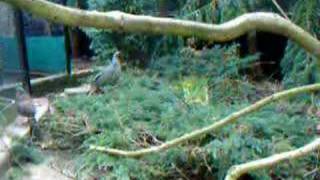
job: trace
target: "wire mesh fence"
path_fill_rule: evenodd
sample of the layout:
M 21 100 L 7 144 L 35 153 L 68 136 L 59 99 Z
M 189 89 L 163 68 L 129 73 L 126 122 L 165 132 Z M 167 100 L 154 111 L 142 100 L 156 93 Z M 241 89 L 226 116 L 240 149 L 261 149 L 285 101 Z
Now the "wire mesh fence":
M 16 13 L 15 9 L 8 5 L 4 3 L 0 3 L 0 39 L 0 126 L 3 126 L 10 122 L 14 119 L 16 115 L 16 111 L 14 107 L 14 91 L 2 91 L 2 89 L 17 83 L 23 81 L 24 77 L 24 70 L 21 64 L 21 54 L 18 37 L 17 38 L 16 17 Z
M 11 7 L 3 3 L 0 3 L 0 22 L 1 26 L 0 31 L 0 87 L 5 85 L 14 83 L 19 82 L 23 79 L 23 75 L 24 71 L 20 64 L 20 59 L 21 55 L 19 49 L 19 44 L 17 36 L 17 30 L 15 24 L 15 10 Z

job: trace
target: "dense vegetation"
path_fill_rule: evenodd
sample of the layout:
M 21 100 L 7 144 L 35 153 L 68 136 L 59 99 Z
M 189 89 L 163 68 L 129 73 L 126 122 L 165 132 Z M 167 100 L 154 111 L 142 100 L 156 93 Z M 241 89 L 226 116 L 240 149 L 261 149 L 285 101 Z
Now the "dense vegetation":
M 131 150 L 157 145 L 198 128 L 206 126 L 235 111 L 250 104 L 257 99 L 281 89 L 280 85 L 265 82 L 257 87 L 240 73 L 241 69 L 245 68 L 255 61 L 256 56 L 241 59 L 236 56 L 237 45 L 226 48 L 216 47 L 207 51 L 196 52 L 190 48 L 180 49 L 183 53 L 175 55 L 181 58 L 163 57 L 161 64 L 153 63 L 147 71 L 138 69 L 129 69 L 123 73 L 120 83 L 116 86 L 110 89 L 107 93 L 93 96 L 79 95 L 67 98 L 57 98 L 54 102 L 57 112 L 42 123 L 41 129 L 50 134 L 51 146 L 61 149 L 72 149 L 78 154 L 77 163 L 77 174 L 80 179 L 91 177 L 102 179 L 114 178 L 119 179 L 175 179 L 179 178 L 192 179 L 223 179 L 226 172 L 232 165 L 245 162 L 299 147 L 310 141 L 315 135 L 315 128 L 318 119 L 308 104 L 309 100 L 308 95 L 293 102 L 283 102 L 271 105 L 256 113 L 242 119 L 240 123 L 227 127 L 218 132 L 214 133 L 165 152 L 138 159 L 117 158 L 97 152 L 89 151 L 88 146 L 92 144 L 116 148 Z M 317 155 L 315 154 L 302 160 L 290 162 L 265 171 L 255 172 L 252 176 L 261 179 L 302 177 L 308 172 L 318 165 Z M 208 69 L 203 67 L 204 63 L 209 63 Z M 309 114 L 305 113 L 307 108 L 311 109 Z M 316 173 L 309 176 L 315 177 Z M 46 138 L 44 142 L 50 141 Z
M 95 51 L 97 62 L 100 65 L 110 58 L 115 49 L 121 49 L 125 54 L 129 65 L 123 73 L 120 82 L 114 87 L 109 87 L 107 93 L 89 96 L 79 95 L 68 97 L 55 97 L 54 104 L 56 112 L 41 123 L 41 128 L 45 138 L 38 138 L 39 143 L 54 142 L 49 146 L 61 149 L 71 149 L 76 155 L 77 176 L 81 179 L 91 178 L 106 179 L 223 179 L 228 169 L 233 165 L 268 156 L 276 153 L 294 149 L 306 144 L 316 136 L 315 128 L 318 122 L 318 105 L 316 95 L 299 97 L 288 102 L 282 101 L 277 104 L 273 104 L 255 113 L 241 119 L 240 123 L 234 124 L 202 138 L 163 152 L 138 159 L 119 158 L 88 150 L 88 146 L 92 144 L 128 150 L 133 150 L 157 145 L 198 128 L 206 126 L 235 111 L 250 104 L 256 100 L 287 87 L 315 82 L 317 78 L 315 57 L 289 42 L 284 57 L 281 62 L 283 82 L 268 82 L 268 76 L 261 82 L 253 82 L 248 74 L 259 60 L 259 53 L 242 56 L 239 52 L 241 44 L 231 43 L 220 45 L 201 41 L 195 38 L 186 39 L 168 36 L 149 36 L 141 34 L 129 34 L 88 28 L 84 30 L 92 40 L 91 48 Z M 221 23 L 247 12 L 264 10 L 278 12 L 273 3 L 269 0 L 251 1 L 234 0 L 212 1 L 207 0 L 151 1 L 140 0 L 130 1 L 102 0 L 87 0 L 87 8 L 103 11 L 116 9 L 135 14 L 143 14 L 172 17 L 206 22 Z M 313 154 L 306 158 L 288 162 L 272 168 L 252 173 L 250 177 L 257 179 L 319 179 L 319 172 L 309 173 L 319 166 L 318 154 Z M 286 11 L 291 19 L 319 38 L 320 26 L 318 22 L 320 3 L 315 0 L 297 0 L 295 1 L 282 1 L 281 5 Z
M 146 1 L 140 0 L 120 3 L 112 0 L 90 0 L 86 3 L 89 9 L 96 9 L 102 11 L 114 10 L 115 9 L 135 14 L 143 14 L 159 16 L 167 16 L 181 19 L 185 19 L 211 23 L 221 23 L 229 20 L 247 12 L 262 11 L 269 11 L 279 13 L 279 11 L 271 0 L 248 1 L 240 0 L 235 1 L 231 0 L 214 1 L 208 0 L 181 0 L 174 2 L 166 0 L 150 1 Z M 105 59 L 109 57 L 115 48 L 122 50 L 127 56 L 130 62 L 140 65 L 144 67 L 151 62 L 160 60 L 162 56 L 167 56 L 176 54 L 179 49 L 188 45 L 201 49 L 204 47 L 212 47 L 214 43 L 200 41 L 194 38 L 186 39 L 168 36 L 154 36 L 138 34 L 130 34 L 114 32 L 109 32 L 104 30 L 84 29 L 92 40 L 92 48 L 96 53 L 98 59 Z M 302 49 L 290 42 L 289 42 L 285 52 L 285 55 L 281 61 L 281 69 L 284 85 L 291 86 L 312 83 L 316 81 L 317 77 L 315 72 L 317 68 L 315 61 L 316 58 Z M 292 0 L 288 1 L 277 1 L 287 14 L 291 21 L 296 23 L 315 36 L 319 38 L 320 26 L 318 20 L 320 17 L 320 2 L 315 0 L 306 1 L 302 0 Z

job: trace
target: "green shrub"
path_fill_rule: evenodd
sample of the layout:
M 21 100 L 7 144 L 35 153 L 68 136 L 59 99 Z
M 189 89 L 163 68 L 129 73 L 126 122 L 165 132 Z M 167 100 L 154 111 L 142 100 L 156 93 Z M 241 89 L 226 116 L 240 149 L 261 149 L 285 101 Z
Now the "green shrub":
M 161 153 L 151 155 L 138 159 L 119 158 L 88 150 L 88 146 L 92 144 L 129 150 L 133 150 L 153 146 L 182 135 L 196 129 L 204 127 L 249 104 L 248 100 L 236 101 L 231 104 L 224 101 L 202 103 L 198 101 L 190 101 L 182 88 L 177 88 L 181 82 L 180 80 L 168 80 L 139 71 L 139 70 L 124 72 L 120 83 L 111 90 L 104 94 L 93 96 L 79 95 L 66 98 L 58 98 L 55 103 L 57 110 L 55 115 L 42 123 L 42 129 L 49 132 L 55 142 L 65 148 L 73 148 L 79 155 L 77 160 L 79 180 L 87 175 L 101 179 L 155 179 L 177 179 L 185 176 L 189 178 L 193 177 L 215 179 L 222 179 L 231 165 L 265 157 L 274 153 L 297 148 L 310 141 L 314 136 L 314 129 L 317 119 L 296 110 L 302 107 L 297 103 L 281 103 L 277 105 L 271 105 L 255 113 L 241 119 L 239 123 L 226 127 L 217 132 Z M 270 178 L 272 172 L 277 178 L 303 177 L 302 171 L 306 172 L 310 168 L 317 165 L 316 156 L 312 156 L 301 161 L 293 161 L 286 165 L 278 166 L 269 171 L 253 172 L 253 176 Z M 198 92 L 199 89 L 190 88 L 191 99 L 195 98 L 192 91 Z M 196 87 L 202 87 L 203 81 L 194 81 Z
M 284 75 L 284 84 L 287 86 L 294 86 L 312 83 L 314 83 L 319 80 L 319 71 L 317 63 L 317 58 L 310 54 L 293 42 L 289 42 L 289 43 L 285 52 L 285 55 L 282 61 L 282 71 Z M 320 2 L 315 0 L 306 1 L 298 0 L 291 9 L 292 12 L 294 12 L 292 19 L 294 22 L 309 32 L 316 37 L 320 37 L 320 25 L 318 21 L 320 17 Z
M 187 82 L 193 87 L 202 87 L 199 82 L 197 83 L 191 81 L 199 81 L 200 78 L 204 83 L 206 80 L 206 87 L 210 93 L 210 97 L 212 101 L 220 100 L 224 101 L 226 99 L 220 99 L 233 97 L 233 100 L 237 100 L 237 98 L 247 97 L 254 92 L 254 88 L 250 84 L 246 82 L 246 77 L 244 73 L 240 73 L 249 69 L 254 61 L 258 59 L 258 55 L 248 56 L 244 58 L 239 58 L 238 51 L 238 45 L 234 44 L 228 47 L 214 46 L 213 48 L 200 51 L 196 51 L 190 48 L 184 48 L 177 52 L 176 54 L 164 56 L 152 62 L 149 68 L 152 71 L 167 79 L 186 80 L 178 87 L 186 89 L 183 84 Z M 195 80 L 190 80 L 190 77 L 194 77 Z M 232 98 L 228 100 L 232 100 Z

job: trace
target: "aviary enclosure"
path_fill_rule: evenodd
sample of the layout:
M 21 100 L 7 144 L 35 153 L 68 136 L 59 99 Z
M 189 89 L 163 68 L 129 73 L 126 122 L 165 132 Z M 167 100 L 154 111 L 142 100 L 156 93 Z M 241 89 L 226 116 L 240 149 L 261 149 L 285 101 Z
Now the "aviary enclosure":
M 319 179 L 320 119 L 319 89 L 320 29 L 320 2 L 316 0 L 262 0 L 258 1 L 226 0 L 149 0 L 122 1 L 108 0 L 69 0 L 65 1 L 27 0 L 0 0 L 1 25 L 0 34 L 0 92 L 1 123 L 3 130 L 1 134 L 0 174 L 3 179 L 197 179 Z

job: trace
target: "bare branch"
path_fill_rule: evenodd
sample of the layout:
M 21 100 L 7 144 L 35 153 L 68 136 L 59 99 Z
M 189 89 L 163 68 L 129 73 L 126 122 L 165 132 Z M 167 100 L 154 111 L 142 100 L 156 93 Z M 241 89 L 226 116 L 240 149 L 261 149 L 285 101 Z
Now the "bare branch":
M 234 39 L 248 32 L 253 30 L 269 32 L 285 36 L 296 42 L 310 53 L 316 56 L 320 59 L 320 42 L 311 35 L 298 26 L 276 14 L 272 13 L 251 13 L 240 16 L 230 21 L 220 25 L 208 24 L 197 22 L 183 20 L 179 20 L 167 18 L 162 18 L 140 15 L 134 15 L 125 13 L 118 11 L 112 11 L 104 13 L 95 11 L 87 11 L 63 6 L 43 0 L 0 0 L 1 1 L 9 3 L 36 15 L 54 22 L 61 23 L 72 26 L 92 27 L 117 31 L 130 32 L 150 33 L 171 35 L 188 36 L 195 36 L 206 40 L 223 42 Z
M 276 0 L 272 0 L 273 3 L 282 15 L 288 20 L 290 20 L 286 13 L 284 11 L 281 7 Z
M 236 180 L 242 175 L 250 171 L 261 169 L 272 166 L 287 160 L 290 160 L 305 156 L 311 153 L 312 152 L 320 149 L 320 138 L 317 138 L 317 139 L 310 143 L 298 149 L 278 154 L 276 154 L 266 158 L 257 160 L 239 165 L 234 165 L 236 166 L 231 167 L 225 179 L 226 180 Z
M 204 135 L 219 129 L 229 124 L 234 123 L 241 117 L 242 117 L 256 111 L 265 106 L 271 103 L 285 98 L 289 98 L 297 95 L 303 93 L 315 91 L 320 90 L 320 84 L 313 84 L 315 85 L 310 85 L 294 88 L 280 92 L 276 93 L 261 100 L 228 116 L 222 119 L 221 120 L 201 129 L 194 130 L 193 132 L 189 133 L 177 138 L 166 142 L 158 146 L 154 146 L 150 148 L 147 148 L 134 151 L 127 151 L 116 149 L 103 147 L 99 146 L 91 145 L 89 149 L 102 152 L 112 155 L 117 156 L 121 156 L 134 158 L 166 150 L 166 149 L 177 146 L 180 144 L 185 143 L 190 140 L 198 138 Z

